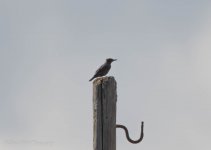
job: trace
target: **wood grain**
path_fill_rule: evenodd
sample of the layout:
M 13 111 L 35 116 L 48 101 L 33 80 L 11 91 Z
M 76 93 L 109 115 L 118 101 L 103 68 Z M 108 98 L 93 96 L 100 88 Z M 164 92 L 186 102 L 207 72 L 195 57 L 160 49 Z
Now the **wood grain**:
M 93 146 L 94 150 L 116 150 L 116 105 L 117 99 L 116 82 L 114 78 L 115 77 L 103 77 L 96 79 L 93 83 L 93 133 Z

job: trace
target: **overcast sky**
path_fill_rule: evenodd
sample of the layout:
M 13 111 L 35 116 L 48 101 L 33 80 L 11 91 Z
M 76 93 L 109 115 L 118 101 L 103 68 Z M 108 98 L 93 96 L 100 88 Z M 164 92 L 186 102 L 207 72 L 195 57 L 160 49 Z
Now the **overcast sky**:
M 126 139 L 122 130 L 117 129 L 117 150 L 199 150 L 211 150 L 211 144 L 211 77 L 211 13 L 210 9 L 211 4 L 210 0 L 96 0 L 0 0 L 0 129 L 0 149 L 5 150 L 92 150 L 93 139 L 92 104 L 92 83 L 88 82 L 97 68 L 109 57 L 115 58 L 119 60 L 113 63 L 108 75 L 116 78 L 118 86 L 117 122 L 127 126 L 132 139 L 139 138 L 141 121 L 145 121 L 145 136 L 142 142 L 136 145 L 130 144 Z

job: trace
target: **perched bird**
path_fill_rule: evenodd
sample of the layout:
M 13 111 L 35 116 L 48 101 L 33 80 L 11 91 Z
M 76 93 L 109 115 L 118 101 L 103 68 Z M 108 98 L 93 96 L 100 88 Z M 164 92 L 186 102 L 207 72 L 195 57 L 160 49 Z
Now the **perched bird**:
M 100 67 L 95 73 L 94 76 L 88 81 L 92 81 L 94 78 L 104 76 L 108 73 L 111 67 L 111 64 L 112 62 L 117 60 L 118 59 L 107 58 L 105 63 L 101 66 Z

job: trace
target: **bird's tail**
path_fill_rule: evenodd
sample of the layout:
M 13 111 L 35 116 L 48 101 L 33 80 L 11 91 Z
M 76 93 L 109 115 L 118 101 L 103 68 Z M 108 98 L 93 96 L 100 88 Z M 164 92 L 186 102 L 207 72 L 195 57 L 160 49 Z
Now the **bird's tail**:
M 92 81 L 95 77 L 94 75 L 89 81 Z

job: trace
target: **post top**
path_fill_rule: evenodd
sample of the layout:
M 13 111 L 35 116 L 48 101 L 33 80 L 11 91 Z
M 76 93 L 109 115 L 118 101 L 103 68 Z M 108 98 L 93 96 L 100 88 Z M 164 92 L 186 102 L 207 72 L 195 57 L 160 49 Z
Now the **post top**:
M 105 77 L 100 77 L 94 80 L 93 85 L 97 85 L 102 83 L 103 82 L 110 81 L 114 80 L 112 81 L 116 82 L 115 78 L 112 76 L 103 76 Z

